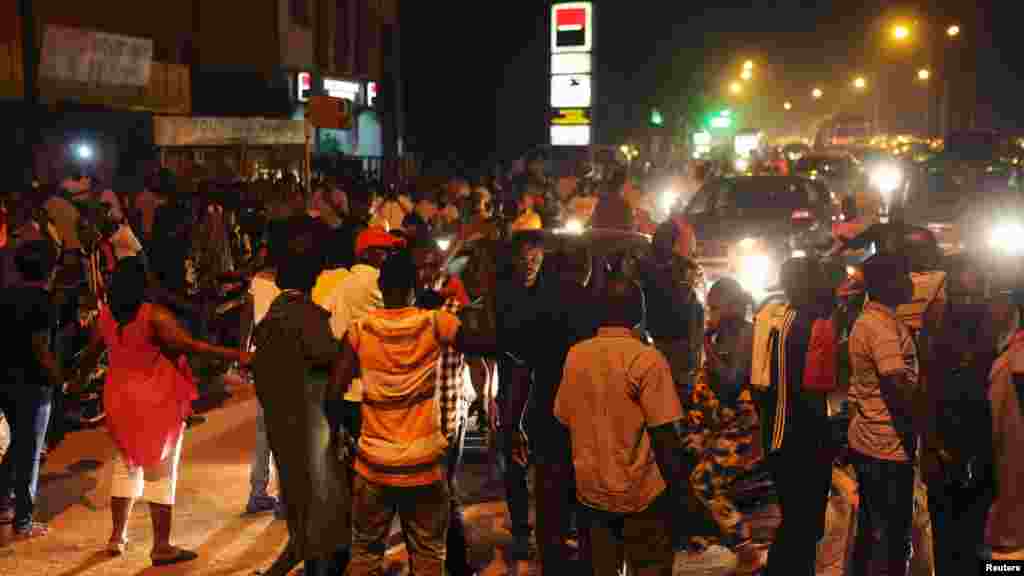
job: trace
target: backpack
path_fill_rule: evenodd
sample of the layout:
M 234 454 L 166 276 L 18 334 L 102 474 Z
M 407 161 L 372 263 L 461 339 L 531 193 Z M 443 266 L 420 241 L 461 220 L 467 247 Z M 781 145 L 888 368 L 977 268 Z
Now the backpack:
M 833 317 L 814 319 L 808 345 L 803 376 L 802 389 L 813 392 L 830 393 L 838 389 L 837 364 L 839 345 Z
M 771 385 L 772 351 L 772 341 L 781 331 L 789 307 L 786 303 L 774 302 L 765 305 L 755 316 L 752 356 L 751 379 L 751 388 L 756 391 L 763 392 L 769 389 Z

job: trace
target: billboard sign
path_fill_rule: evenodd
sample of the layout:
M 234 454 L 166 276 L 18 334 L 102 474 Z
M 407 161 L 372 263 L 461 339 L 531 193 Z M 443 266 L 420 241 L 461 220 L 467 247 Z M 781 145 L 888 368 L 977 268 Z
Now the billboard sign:
M 551 67 L 550 72 L 553 75 L 568 74 L 588 74 L 592 72 L 592 63 L 591 54 L 587 53 L 562 53 L 551 55 Z
M 354 103 L 358 102 L 361 91 L 361 86 L 358 82 L 354 82 L 336 79 L 325 78 L 323 81 L 324 91 L 327 96 L 347 100 Z
M 567 52 L 591 52 L 593 43 L 592 8 L 592 2 L 572 2 L 568 3 L 559 3 L 552 6 L 551 32 L 552 38 L 551 53 L 555 54 Z
M 552 108 L 587 108 L 591 106 L 592 88 L 590 74 L 568 74 L 551 76 L 551 99 L 550 104 Z
M 590 113 L 589 109 L 575 108 L 569 109 L 559 109 L 555 110 L 551 122 L 552 125 L 590 125 Z
M 556 146 L 589 146 L 591 143 L 591 127 L 588 125 L 552 125 L 550 128 L 550 135 L 551 145 Z

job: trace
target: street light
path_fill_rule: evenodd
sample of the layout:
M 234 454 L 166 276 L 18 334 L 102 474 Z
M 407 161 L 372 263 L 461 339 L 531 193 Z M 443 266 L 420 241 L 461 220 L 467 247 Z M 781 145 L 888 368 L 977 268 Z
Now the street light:
M 815 88 L 812 92 L 812 97 L 817 100 L 822 98 L 824 94 L 822 90 L 819 88 Z
M 789 101 L 785 102 L 783 106 L 786 111 L 788 111 L 792 109 L 792 105 L 791 102 L 787 102 Z
M 754 64 L 752 60 L 748 60 L 744 62 L 743 68 L 745 71 L 749 70 L 753 70 Z
M 947 36 L 951 38 L 957 37 L 960 33 L 960 27 L 954 24 L 948 27 L 946 31 Z
M 741 79 L 745 81 L 748 81 L 752 79 L 752 70 L 748 69 L 744 69 L 741 74 Z
M 927 81 L 930 77 L 930 71 L 924 68 L 919 70 L 917 74 L 917 78 L 922 81 Z
M 853 86 L 857 89 L 862 90 L 866 88 L 867 85 L 866 80 L 864 77 L 861 76 L 854 79 Z
M 895 25 L 892 30 L 892 34 L 893 38 L 899 41 L 906 40 L 910 35 L 910 30 L 908 26 L 904 25 Z
M 738 82 L 733 82 L 730 86 L 730 92 L 735 95 L 741 94 L 742 92 L 742 85 Z

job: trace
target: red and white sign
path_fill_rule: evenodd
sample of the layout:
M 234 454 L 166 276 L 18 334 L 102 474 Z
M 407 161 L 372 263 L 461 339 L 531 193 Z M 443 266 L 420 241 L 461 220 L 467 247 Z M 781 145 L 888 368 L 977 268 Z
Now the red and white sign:
M 592 2 L 555 3 L 552 7 L 552 54 L 568 52 L 591 52 L 593 42 L 592 11 Z
M 312 89 L 312 77 L 310 73 L 306 72 L 299 72 L 297 75 L 297 100 L 300 102 L 308 102 L 310 98 L 310 94 Z
M 367 106 L 370 107 L 374 106 L 377 95 L 378 90 L 378 86 L 377 82 L 368 82 L 367 87 Z

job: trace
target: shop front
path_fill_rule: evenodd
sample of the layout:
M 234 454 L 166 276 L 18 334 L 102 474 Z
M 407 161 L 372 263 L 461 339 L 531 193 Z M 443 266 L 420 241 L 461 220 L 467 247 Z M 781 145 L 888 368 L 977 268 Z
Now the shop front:
M 239 178 L 250 180 L 280 172 L 300 176 L 304 173 L 305 149 L 305 127 L 303 121 L 287 119 L 213 117 L 185 117 L 163 116 L 154 118 L 154 141 L 160 155 L 161 165 L 174 171 L 179 176 L 179 182 L 191 182 L 205 178 L 228 180 Z
M 293 118 L 302 119 L 310 96 L 314 94 L 319 94 L 350 101 L 352 113 L 351 128 L 342 130 L 326 129 L 317 130 L 314 153 L 320 157 L 342 156 L 379 158 L 383 153 L 381 124 L 374 106 L 377 90 L 377 83 L 327 76 L 319 77 L 311 72 L 298 72 L 295 80 L 297 105 Z

